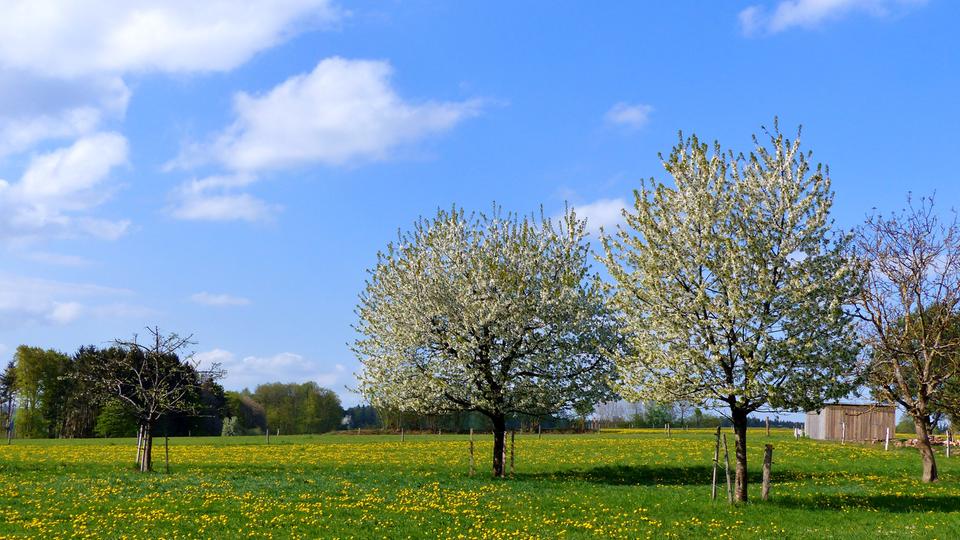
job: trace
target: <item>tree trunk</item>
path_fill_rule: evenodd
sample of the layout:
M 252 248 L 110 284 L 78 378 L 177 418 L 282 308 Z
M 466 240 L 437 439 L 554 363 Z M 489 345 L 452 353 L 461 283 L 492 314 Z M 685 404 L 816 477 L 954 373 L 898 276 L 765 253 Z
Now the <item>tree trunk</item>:
M 504 459 L 505 451 L 505 415 L 495 415 L 491 417 L 493 425 L 494 437 L 493 460 L 493 477 L 505 477 Z
M 143 435 L 143 448 L 141 456 L 140 468 L 140 472 L 147 472 L 152 470 L 152 445 L 153 439 L 152 430 L 152 426 L 149 422 L 142 425 Z
M 735 435 L 735 477 L 734 502 L 748 502 L 747 456 L 747 450 L 746 446 L 747 438 L 747 411 L 739 409 L 732 409 L 732 418 Z
M 914 417 L 915 423 L 915 429 L 917 437 L 917 446 L 922 458 L 923 466 L 922 482 L 933 482 L 937 481 L 938 477 L 937 467 L 933 450 L 931 445 L 929 436 L 930 430 L 930 420 L 928 415 L 919 415 Z

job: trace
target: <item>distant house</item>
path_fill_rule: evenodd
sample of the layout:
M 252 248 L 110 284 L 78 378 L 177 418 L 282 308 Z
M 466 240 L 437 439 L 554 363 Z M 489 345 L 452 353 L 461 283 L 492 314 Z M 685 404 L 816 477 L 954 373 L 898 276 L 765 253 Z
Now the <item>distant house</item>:
M 826 440 L 869 441 L 884 439 L 889 427 L 889 435 L 894 436 L 896 423 L 895 419 L 896 408 L 891 405 L 869 404 L 826 404 L 821 411 L 811 411 L 806 413 L 805 430 L 806 434 L 813 439 Z

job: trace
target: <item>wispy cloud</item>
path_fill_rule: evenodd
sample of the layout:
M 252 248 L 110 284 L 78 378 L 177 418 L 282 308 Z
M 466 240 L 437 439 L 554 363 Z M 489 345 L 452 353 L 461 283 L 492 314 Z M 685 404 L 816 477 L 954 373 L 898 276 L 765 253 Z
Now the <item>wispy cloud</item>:
M 632 104 L 624 102 L 619 102 L 609 109 L 605 115 L 605 120 L 611 124 L 634 129 L 638 129 L 645 126 L 649 121 L 650 116 L 654 109 L 652 106 L 644 104 Z
M 793 28 L 817 28 L 828 22 L 838 20 L 855 13 L 859 13 L 874 17 L 882 17 L 891 15 L 925 3 L 925 0 L 782 0 L 771 9 L 758 5 L 752 5 L 742 10 L 738 16 L 741 29 L 746 35 L 774 34 Z
M 624 198 L 614 198 L 612 199 L 599 199 L 589 203 L 580 205 L 573 205 L 574 210 L 578 218 L 582 219 L 586 219 L 588 231 L 595 234 L 600 232 L 601 228 L 608 232 L 617 225 L 623 222 L 622 212 L 626 205 Z
M 230 70 L 245 62 L 257 52 L 280 43 L 304 28 L 330 24 L 338 20 L 343 13 L 328 0 L 252 0 L 241 3 L 225 0 L 206 0 L 201 4 L 185 0 L 172 0 L 156 3 L 133 2 L 121 0 L 98 0 L 90 2 L 64 2 L 56 0 L 13 0 L 5 5 L 0 24 L 0 63 L 17 68 L 64 78 L 95 72 L 115 73 L 136 71 L 185 72 Z
M 101 129 L 106 121 L 119 119 L 124 116 L 130 96 L 130 91 L 120 77 L 98 75 L 81 77 L 74 80 L 66 81 L 39 76 L 20 70 L 5 70 L 0 63 L 0 157 L 29 150 L 39 143 L 51 140 L 68 140 L 92 134 Z
M 106 200 L 112 191 L 104 186 L 114 170 L 127 162 L 128 145 L 126 139 L 118 133 L 106 132 L 82 137 L 71 145 L 33 156 L 19 181 L 12 184 L 0 179 L 0 239 L 17 240 L 53 236 L 59 237 L 90 236 L 113 239 L 123 235 L 129 223 L 125 220 L 111 221 L 91 217 L 87 212 Z
M 208 221 L 242 221 L 255 222 L 270 221 L 281 209 L 280 205 L 270 204 L 247 193 L 233 194 L 207 194 L 199 193 L 182 196 L 171 211 L 173 217 L 183 220 Z
M 22 254 L 25 259 L 44 264 L 69 267 L 82 267 L 91 265 L 92 261 L 84 257 L 75 255 L 57 253 L 40 251 L 33 251 Z
M 131 296 L 132 291 L 91 284 L 55 281 L 9 274 L 0 274 L 0 321 L 9 326 L 16 326 L 24 323 L 65 325 L 87 316 L 102 318 L 139 318 L 152 314 L 152 310 L 118 300 Z
M 200 292 L 190 296 L 190 300 L 195 303 L 210 306 L 224 307 L 227 306 L 245 306 L 251 303 L 249 299 L 242 297 L 225 294 L 214 294 L 206 292 Z
M 259 384 L 271 382 L 291 382 L 300 383 L 311 381 L 328 388 L 336 390 L 335 386 L 346 381 L 347 369 L 340 363 L 328 366 L 295 353 L 283 352 L 270 356 L 250 356 L 240 357 L 229 351 L 219 348 L 195 354 L 195 359 L 207 366 L 218 362 L 227 373 L 223 382 L 224 386 L 231 389 L 254 388 Z
M 304 31 L 334 25 L 346 15 L 330 0 L 247 0 L 240 3 L 224 0 L 197 2 L 178 0 L 150 3 L 115 0 L 64 2 L 56 0 L 14 0 L 4 3 L 0 24 L 0 158 L 34 151 L 48 141 L 71 141 L 73 145 L 33 158 L 16 190 L 10 187 L 14 179 L 0 180 L 0 239 L 35 240 L 68 236 L 92 236 L 115 238 L 123 234 L 129 223 L 124 220 L 106 220 L 93 215 L 77 216 L 78 204 L 85 213 L 96 205 L 88 195 L 105 192 L 101 187 L 51 200 L 48 188 L 64 191 L 63 179 L 75 183 L 84 175 L 96 184 L 106 173 L 89 174 L 97 163 L 115 166 L 122 134 L 105 132 L 118 128 L 105 126 L 123 119 L 132 93 L 123 77 L 144 73 L 181 74 L 233 70 L 263 50 L 273 47 Z M 191 219 L 262 219 L 267 209 L 249 198 L 205 199 L 195 194 L 180 216 Z M 43 166 L 60 161 L 56 168 Z M 88 152 L 91 142 L 97 151 Z

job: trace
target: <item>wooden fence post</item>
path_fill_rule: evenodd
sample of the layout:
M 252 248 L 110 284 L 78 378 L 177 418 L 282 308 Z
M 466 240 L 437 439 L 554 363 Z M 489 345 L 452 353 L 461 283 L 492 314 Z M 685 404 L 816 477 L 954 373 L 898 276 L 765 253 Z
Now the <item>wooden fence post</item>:
M 515 445 L 515 430 L 511 431 L 510 446 L 510 475 L 512 479 L 514 472 L 514 467 Z
M 270 431 L 268 427 L 267 429 L 265 429 L 266 444 L 269 444 L 270 436 Z
M 712 481 L 711 500 L 715 501 L 717 494 L 717 476 L 719 464 L 720 435 L 721 428 L 717 427 L 715 450 L 713 461 Z
M 168 474 L 170 473 L 169 460 L 169 438 L 167 433 L 165 429 L 165 473 Z
M 138 468 L 141 461 L 141 457 L 142 441 L 143 429 L 140 425 L 137 432 L 137 442 L 136 461 Z
M 727 487 L 728 503 L 733 505 L 733 491 L 731 474 L 730 469 L 729 453 L 726 436 L 725 432 L 722 437 L 723 445 L 725 456 L 725 470 Z
M 948 430 L 946 433 L 946 438 L 945 442 L 946 448 L 946 457 L 949 458 L 951 457 L 951 453 L 952 435 L 951 431 Z
M 884 446 L 885 452 L 889 450 L 890 433 L 890 429 L 888 426 L 886 429 L 885 438 L 885 442 Z
M 761 497 L 764 501 L 768 500 L 770 487 L 770 483 L 772 456 L 774 447 L 770 444 L 766 444 L 763 464 L 762 481 L 762 490 Z
M 538 421 L 538 440 L 541 440 L 542 438 L 542 434 L 541 425 Z
M 666 432 L 668 437 L 671 437 L 672 432 L 670 423 L 667 423 L 666 426 Z
M 474 476 L 474 447 L 473 428 L 471 428 L 470 431 L 469 447 L 470 457 L 470 465 L 469 476 Z
M 766 417 L 765 420 L 766 436 L 769 437 L 770 435 L 770 424 L 769 417 Z
M 845 421 L 841 421 L 841 445 L 845 444 L 845 439 L 846 425 Z
M 506 430 L 504 427 L 503 436 L 503 444 L 501 456 L 501 473 L 500 478 L 506 478 L 507 460 L 507 453 L 506 434 Z

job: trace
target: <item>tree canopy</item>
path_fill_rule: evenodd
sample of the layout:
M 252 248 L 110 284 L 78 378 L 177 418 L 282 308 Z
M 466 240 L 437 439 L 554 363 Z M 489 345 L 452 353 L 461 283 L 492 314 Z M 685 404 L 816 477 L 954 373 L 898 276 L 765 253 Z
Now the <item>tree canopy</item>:
M 503 475 L 502 451 L 506 416 L 513 413 L 544 414 L 607 398 L 613 365 L 603 352 L 616 346 L 616 331 L 605 304 L 602 284 L 589 270 L 585 224 L 570 209 L 559 219 L 524 217 L 505 213 L 495 205 L 490 214 L 465 214 L 462 209 L 440 210 L 433 219 L 422 219 L 381 252 L 359 301 L 357 330 L 360 336 L 353 347 L 363 366 L 358 376 L 359 390 L 374 406 L 417 412 L 476 411 L 489 417 L 495 426 L 494 475 Z
M 604 240 L 607 266 L 614 281 L 613 307 L 621 316 L 630 345 L 628 354 L 618 355 L 622 394 L 629 399 L 686 400 L 726 407 L 737 433 L 736 499 L 746 500 L 746 415 L 767 407 L 796 410 L 817 408 L 825 399 L 845 396 L 854 387 L 858 347 L 851 315 L 846 310 L 859 286 L 856 268 L 846 253 L 850 237 L 833 235 L 829 215 L 833 199 L 827 168 L 812 167 L 797 138 L 791 141 L 775 126 L 765 146 L 754 136 L 754 150 L 747 156 L 724 150 L 717 142 L 711 147 L 694 136 L 681 140 L 662 164 L 672 181 L 646 180 L 635 193 L 634 209 L 625 212 L 626 225 Z

